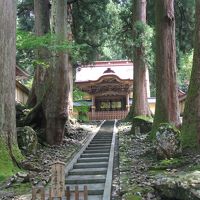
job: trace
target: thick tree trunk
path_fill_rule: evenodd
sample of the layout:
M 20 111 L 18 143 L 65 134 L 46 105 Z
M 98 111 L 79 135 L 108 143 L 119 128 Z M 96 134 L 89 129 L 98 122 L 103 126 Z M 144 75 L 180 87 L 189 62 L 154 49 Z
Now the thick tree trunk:
M 15 108 L 15 71 L 16 61 L 15 57 L 16 51 L 15 44 L 16 46 L 16 36 L 15 38 L 16 30 L 16 5 L 13 0 L 8 0 L 6 1 L 0 1 L 0 23 L 1 27 L 0 32 L 0 74 L 1 78 L 0 85 L 0 136 L 3 136 L 7 140 L 9 139 L 11 143 L 16 144 L 16 131 Z
M 45 128 L 46 124 L 46 121 L 44 113 L 45 107 L 46 107 L 45 102 L 46 93 L 48 92 L 49 84 L 48 68 L 46 66 L 42 65 L 37 65 L 35 71 L 32 89 L 31 90 L 27 103 L 29 107 L 33 107 L 34 108 L 27 118 L 26 123 L 34 123 L 38 125 L 40 127 Z M 34 0 L 34 4 L 35 24 L 35 34 L 38 36 L 42 36 L 50 32 L 50 21 L 49 4 L 49 0 Z M 44 65 L 48 65 L 49 61 L 50 54 L 48 50 L 43 48 L 42 48 L 35 51 L 38 60 L 42 60 L 43 63 L 47 63 Z
M 55 51 L 53 57 L 51 69 L 50 74 L 52 82 L 52 86 L 48 95 L 48 98 L 46 98 L 46 105 L 48 105 L 45 110 L 45 115 L 47 120 L 46 123 L 46 138 L 48 143 L 53 145 L 54 144 L 61 144 L 64 136 L 64 128 L 67 118 L 68 120 L 67 110 L 68 88 L 67 83 L 68 85 L 68 71 L 67 67 L 68 63 L 68 54 L 64 51 Z M 52 0 L 52 20 L 51 27 L 52 33 L 56 35 L 59 40 L 58 43 L 63 43 L 67 38 L 67 0 Z
M 134 52 L 134 74 L 133 95 L 133 115 L 135 116 L 142 115 L 149 116 L 151 115 L 148 103 L 147 94 L 147 74 L 148 76 L 147 69 L 148 71 L 145 61 L 144 48 L 142 45 L 139 47 L 135 47 Z M 136 0 L 134 4 L 134 15 L 133 19 L 134 23 L 133 28 L 133 37 L 137 37 L 137 34 L 135 30 L 135 26 L 138 22 L 141 23 L 146 24 L 146 0 Z
M 0 75 L 1 79 L 0 84 L 0 168 L 3 167 L 8 170 L 12 170 L 10 172 L 6 171 L 8 173 L 12 173 L 13 160 L 15 165 L 17 162 L 15 156 L 20 154 L 17 143 L 16 130 L 16 123 L 15 100 L 15 79 L 16 57 L 16 5 L 14 0 L 7 0 L 5 1 L 0 1 L 0 27 L 1 25 L 0 34 Z M 4 176 L 3 172 L 0 169 L 0 176 Z M 9 167 L 9 169 L 6 168 Z
M 175 29 L 174 6 L 174 0 L 156 0 L 156 75 L 157 79 L 156 84 L 156 107 L 153 128 L 153 132 L 158 127 L 160 123 L 170 123 L 176 126 L 180 125 L 179 113 L 178 100 L 178 95 L 176 79 L 176 57 L 175 34 Z
M 183 148 L 196 148 L 200 146 L 200 8 L 200 0 L 196 0 L 196 23 L 194 49 L 193 65 L 188 93 L 186 101 L 183 119 L 183 124 L 181 134 L 182 132 L 182 142 Z
M 30 106 L 34 107 L 33 112 L 28 116 L 27 121 L 35 122 L 41 127 L 45 128 L 45 137 L 47 142 L 51 145 L 57 145 L 61 144 L 63 139 L 64 133 L 64 129 L 65 123 L 68 118 L 68 109 L 69 101 L 72 101 L 70 97 L 68 100 L 69 95 L 69 91 L 71 91 L 71 81 L 70 68 L 68 68 L 68 54 L 61 50 L 55 50 L 55 52 L 52 52 L 51 57 L 50 65 L 47 69 L 43 66 L 37 66 L 35 73 L 32 91 L 28 102 Z M 52 0 L 51 15 L 52 16 L 51 27 L 52 33 L 56 36 L 57 40 L 56 45 L 62 44 L 67 38 L 67 1 L 61 0 Z M 36 18 L 35 25 L 35 31 L 38 36 L 46 34 L 49 30 L 49 0 L 34 0 L 35 6 L 34 4 Z M 39 49 L 37 53 L 38 53 L 38 59 L 46 60 L 49 64 L 50 54 L 46 49 Z

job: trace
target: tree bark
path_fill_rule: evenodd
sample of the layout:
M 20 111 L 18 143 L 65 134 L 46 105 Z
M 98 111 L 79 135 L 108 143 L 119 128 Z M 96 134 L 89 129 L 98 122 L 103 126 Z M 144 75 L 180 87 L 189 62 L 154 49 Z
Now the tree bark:
M 16 35 L 15 37 L 16 31 L 16 5 L 13 0 L 8 0 L 6 1 L 0 1 L 0 22 L 1 26 L 0 33 L 0 74 L 1 78 L 0 85 L 0 134 L 5 140 L 9 139 L 11 143 L 15 144 L 17 143 L 16 136 L 15 101 L 15 77 L 16 55 L 15 57 L 16 51 Z
M 139 47 L 135 47 L 134 52 L 134 79 L 133 88 L 133 115 L 135 116 L 142 115 L 146 116 L 150 116 L 151 114 L 148 103 L 147 94 L 147 74 L 148 76 L 147 70 L 148 70 L 147 66 L 145 62 L 145 57 L 144 46 L 142 45 Z M 146 24 L 146 4 L 147 4 L 146 0 L 136 0 L 134 4 L 134 9 L 133 14 L 134 12 L 133 20 L 133 37 L 137 37 L 136 31 L 134 29 L 135 29 L 135 25 L 139 22 L 140 23 Z
M 48 92 L 49 85 L 48 67 L 47 67 L 43 65 L 37 65 L 35 70 L 32 88 L 27 102 L 28 106 L 33 108 L 32 110 L 27 117 L 26 123 L 30 124 L 33 123 L 37 124 L 37 126 L 44 128 L 45 128 L 46 124 L 46 121 L 44 113 L 45 107 L 46 107 L 45 102 L 46 93 Z M 34 0 L 34 4 L 35 24 L 35 32 L 36 36 L 42 36 L 50 32 L 50 21 L 49 4 L 49 0 Z M 41 61 L 47 65 L 48 65 L 49 61 L 50 53 L 47 49 L 43 48 L 41 48 L 35 51 L 38 60 L 43 60 Z
M 53 53 L 53 57 L 50 76 L 51 76 L 52 84 L 51 89 L 46 100 L 46 105 L 48 105 L 45 110 L 45 115 L 47 120 L 46 123 L 46 138 L 48 143 L 52 145 L 57 144 L 58 145 L 62 143 L 64 135 L 64 128 L 67 118 L 68 120 L 67 110 L 68 104 L 67 106 L 68 92 L 68 71 L 67 67 L 68 63 L 68 55 L 66 51 L 56 51 Z M 57 43 L 62 44 L 67 38 L 67 0 L 52 0 L 52 14 L 51 29 L 52 33 L 56 35 L 58 39 Z
M 185 107 L 183 119 L 183 123 L 181 132 L 183 149 L 184 148 L 199 148 L 200 144 L 200 8 L 200 0 L 196 0 L 196 13 L 195 32 L 194 49 L 193 64 L 188 92 Z
M 15 81 L 16 75 L 15 77 L 16 59 L 16 5 L 14 0 L 8 0 L 6 1 L 0 1 L 0 23 L 1 27 L 0 32 L 0 75 L 1 79 L 0 84 L 0 156 L 0 165 L 2 164 L 1 161 L 4 160 L 4 167 L 8 166 L 11 170 L 13 163 L 18 165 L 18 162 L 14 155 L 20 154 L 17 143 L 16 128 L 16 122 L 15 99 Z M 5 161 L 5 157 L 10 158 Z
M 175 34 L 175 29 L 174 6 L 174 0 L 156 0 L 155 8 L 156 16 L 156 107 L 153 127 L 153 131 L 162 123 L 170 123 L 176 126 L 180 125 L 179 113 L 178 98 L 178 91 L 176 79 L 176 57 Z
M 29 99 L 28 104 L 32 107 L 34 107 L 33 110 L 27 118 L 27 122 L 35 122 L 41 127 L 45 129 L 45 137 L 48 144 L 53 145 L 60 145 L 62 142 L 64 134 L 64 127 L 67 118 L 68 120 L 69 91 L 71 91 L 70 83 L 70 68 L 68 68 L 68 55 L 65 50 L 56 50 L 50 54 L 46 49 L 38 49 L 37 53 L 38 55 L 38 59 L 47 60 L 49 67 L 37 66 L 35 73 L 32 91 Z M 56 45 L 62 44 L 67 38 L 67 1 L 63 0 L 52 0 L 51 14 L 52 18 L 51 23 L 51 30 L 52 34 L 56 36 Z M 46 34 L 49 30 L 49 0 L 34 0 L 35 6 L 34 4 L 36 18 L 35 19 L 35 29 L 36 35 L 40 36 Z

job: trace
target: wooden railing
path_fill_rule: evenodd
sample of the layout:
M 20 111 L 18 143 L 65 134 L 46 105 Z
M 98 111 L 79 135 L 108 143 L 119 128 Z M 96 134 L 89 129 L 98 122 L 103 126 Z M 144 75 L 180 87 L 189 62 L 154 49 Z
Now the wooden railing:
M 107 120 L 122 119 L 126 117 L 128 113 L 128 111 L 100 111 L 98 112 L 92 112 L 94 113 L 90 112 L 88 114 L 89 120 Z

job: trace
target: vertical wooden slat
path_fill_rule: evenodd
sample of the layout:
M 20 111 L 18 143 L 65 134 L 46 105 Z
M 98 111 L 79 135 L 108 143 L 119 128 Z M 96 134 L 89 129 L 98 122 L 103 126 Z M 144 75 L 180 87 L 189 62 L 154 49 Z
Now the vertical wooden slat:
M 66 200 L 70 200 L 70 187 L 68 186 L 67 185 L 65 194 L 66 196 Z
M 88 200 L 88 190 L 86 185 L 84 185 L 84 200 Z
M 52 195 L 52 191 L 50 190 L 52 190 L 50 186 L 49 191 L 49 200 L 53 200 L 51 193 Z
M 75 200 L 79 200 L 79 195 L 78 186 L 75 186 Z
M 45 191 L 44 187 L 42 187 L 40 188 L 41 200 L 45 200 Z
M 36 188 L 34 187 L 32 187 L 32 200 L 36 200 Z

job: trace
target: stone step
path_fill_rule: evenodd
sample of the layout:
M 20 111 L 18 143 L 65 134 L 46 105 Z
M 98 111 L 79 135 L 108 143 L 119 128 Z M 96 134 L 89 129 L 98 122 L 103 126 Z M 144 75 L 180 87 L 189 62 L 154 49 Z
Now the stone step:
M 95 140 L 90 143 L 91 144 L 111 144 L 112 141 L 97 141 Z
M 108 162 L 92 162 L 88 163 L 76 163 L 73 167 L 74 169 L 89 168 L 103 168 L 108 166 Z
M 99 183 L 97 184 L 80 184 L 78 185 L 79 191 L 83 191 L 85 185 L 87 186 L 88 191 L 88 195 L 103 195 L 105 184 L 103 183 Z M 70 187 L 70 191 L 73 192 L 75 191 L 75 186 L 77 185 L 72 184 L 70 185 L 65 185 Z
M 94 184 L 99 183 L 105 183 L 106 176 L 104 175 L 83 175 L 79 176 L 73 175 L 69 175 L 71 176 L 68 176 L 65 182 L 67 184 L 85 184 L 96 183 Z
M 88 200 L 102 200 L 102 195 L 88 195 Z M 71 196 L 70 195 L 70 200 L 75 200 L 75 197 L 73 192 Z M 79 200 L 83 200 L 84 199 L 82 195 L 80 195 Z M 65 200 L 67 199 L 62 199 Z
M 110 148 L 110 146 L 89 146 L 85 149 L 88 150 L 88 149 L 93 150 L 99 150 L 104 149 L 109 150 Z
M 99 175 L 106 174 L 107 172 L 107 168 L 86 168 L 82 169 L 73 169 L 67 174 L 72 175 Z
M 102 157 L 98 158 L 92 157 L 94 158 L 79 158 L 77 161 L 77 163 L 81 163 L 92 162 L 108 162 L 109 158 L 110 157 Z
M 103 138 L 112 138 L 113 135 L 111 134 L 96 134 L 98 135 L 94 136 L 94 138 L 98 138 L 96 137 Z
M 108 149 L 103 148 L 105 149 L 97 149 L 99 150 L 95 149 L 87 149 L 83 152 L 86 153 L 88 154 L 89 153 L 109 153 L 110 151 L 110 149 L 106 148 Z
M 96 157 L 94 158 L 99 157 L 105 157 L 109 156 L 109 153 L 84 153 L 79 157 L 84 158 L 89 158 Z
M 98 136 L 98 135 L 93 138 L 94 139 L 104 139 L 104 140 L 108 139 L 112 139 L 112 135 L 108 136 L 102 136 L 104 135 Z
M 91 143 L 87 146 L 90 147 L 103 147 L 101 146 L 106 147 L 110 147 L 112 145 L 110 144 L 105 143 L 107 144 L 103 143 L 94 144 Z

